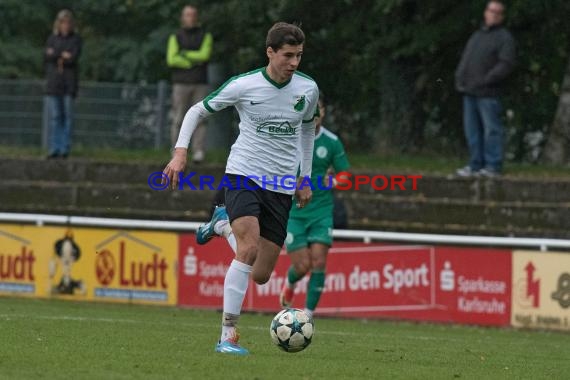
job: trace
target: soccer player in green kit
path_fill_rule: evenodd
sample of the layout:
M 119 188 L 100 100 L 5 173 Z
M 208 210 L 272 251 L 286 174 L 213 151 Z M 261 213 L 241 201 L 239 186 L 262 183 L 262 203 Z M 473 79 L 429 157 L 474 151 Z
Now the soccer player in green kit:
M 311 181 L 314 187 L 312 201 L 304 208 L 291 207 L 287 228 L 286 247 L 292 263 L 287 274 L 287 279 L 280 295 L 280 302 L 282 307 L 291 307 L 296 283 L 302 279 L 307 273 L 311 272 L 308 284 L 305 312 L 311 317 L 316 308 L 325 284 L 325 274 L 327 254 L 332 242 L 333 216 L 333 199 L 332 188 L 328 174 L 331 166 L 337 174 L 349 170 L 349 163 L 345 153 L 343 145 L 337 136 L 322 126 L 322 121 L 325 115 L 325 105 L 322 95 L 319 99 L 319 116 L 315 119 L 316 133 L 313 154 Z M 324 185 L 316 186 L 318 180 L 325 181 Z

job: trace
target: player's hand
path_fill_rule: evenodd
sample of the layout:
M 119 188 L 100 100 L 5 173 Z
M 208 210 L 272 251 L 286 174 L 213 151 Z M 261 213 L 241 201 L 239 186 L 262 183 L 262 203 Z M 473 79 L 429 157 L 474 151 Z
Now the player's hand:
M 172 189 L 178 188 L 179 174 L 184 172 L 186 166 L 187 160 L 187 149 L 181 148 L 176 148 L 173 157 L 169 163 L 163 171 L 166 175 L 170 184 Z M 162 182 L 164 183 L 166 179 Z
M 299 178 L 297 182 L 297 188 L 295 192 L 295 196 L 297 203 L 297 207 L 299 208 L 303 208 L 309 203 L 312 198 L 312 191 L 310 186 L 306 183 L 302 184 L 303 178 Z

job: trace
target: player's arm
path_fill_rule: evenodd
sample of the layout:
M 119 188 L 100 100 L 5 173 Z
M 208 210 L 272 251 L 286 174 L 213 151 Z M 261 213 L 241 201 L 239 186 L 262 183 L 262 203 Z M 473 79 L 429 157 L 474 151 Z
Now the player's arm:
M 299 179 L 298 182 L 301 182 L 305 178 L 310 178 L 312 170 L 312 164 L 315 134 L 315 117 L 318 110 L 318 89 L 315 85 L 315 90 L 310 100 L 308 109 L 304 116 L 302 123 L 300 139 L 301 158 Z M 296 191 L 296 198 L 298 203 L 298 207 L 302 208 L 308 203 L 309 203 L 312 197 L 312 192 L 310 186 L 304 186 Z
M 209 61 L 211 56 L 213 44 L 213 38 L 210 33 L 206 33 L 203 40 L 199 50 L 186 50 L 182 51 L 183 56 L 191 62 L 201 63 Z
M 166 58 L 168 67 L 175 68 L 179 68 L 188 69 L 192 67 L 191 61 L 183 55 L 182 55 L 175 35 L 174 34 L 169 37 L 167 48 L 167 54 Z
M 340 139 L 336 141 L 334 153 L 332 160 L 332 166 L 336 174 L 335 178 L 333 180 L 333 185 L 335 188 L 339 181 L 340 182 L 349 178 L 350 176 L 349 172 L 350 168 L 350 165 L 342 143 Z
M 179 136 L 174 150 L 173 157 L 163 172 L 168 176 L 171 186 L 174 190 L 178 185 L 179 174 L 184 172 L 187 160 L 188 146 L 193 133 L 200 121 L 212 114 L 229 106 L 236 104 L 239 98 L 239 86 L 234 77 L 229 80 L 209 95 L 202 101 L 195 104 L 186 113 L 181 126 Z

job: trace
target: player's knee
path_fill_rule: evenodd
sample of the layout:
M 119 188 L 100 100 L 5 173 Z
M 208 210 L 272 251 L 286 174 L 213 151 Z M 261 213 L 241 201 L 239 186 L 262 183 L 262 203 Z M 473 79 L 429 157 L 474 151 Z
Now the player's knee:
M 310 260 L 301 260 L 293 264 L 295 271 L 299 276 L 303 276 L 308 273 L 311 269 L 311 264 Z
M 268 282 L 271 276 L 271 273 L 253 273 L 252 276 L 253 279 L 256 284 L 262 285 Z
M 253 265 L 255 261 L 257 254 L 257 245 L 253 244 L 246 245 L 240 246 L 238 243 L 238 249 L 236 254 L 236 258 L 240 261 L 249 265 Z
M 316 257 L 311 260 L 311 266 L 312 270 L 320 270 L 324 271 L 326 266 L 326 258 L 324 257 Z

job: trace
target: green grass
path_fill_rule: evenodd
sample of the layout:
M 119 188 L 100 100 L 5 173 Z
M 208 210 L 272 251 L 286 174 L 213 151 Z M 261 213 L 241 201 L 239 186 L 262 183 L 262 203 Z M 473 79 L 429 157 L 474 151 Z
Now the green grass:
M 247 357 L 231 357 L 213 353 L 214 342 L 219 336 L 220 313 L 148 306 L 79 303 L 62 301 L 7 298 L 0 298 L 0 379 L 44 378 L 49 379 L 156 379 L 173 378 L 206 379 L 489 379 L 552 379 L 567 378 L 570 371 L 570 335 L 561 333 L 515 331 L 515 330 L 388 322 L 324 319 L 317 319 L 316 334 L 311 346 L 302 353 L 286 354 L 273 346 L 268 333 L 269 315 L 243 315 L 240 323 L 243 343 L 253 353 Z
M 406 154 L 376 155 L 368 153 L 349 152 L 349 159 L 353 167 L 357 169 L 372 169 L 392 172 L 397 171 L 422 174 L 440 174 L 447 175 L 455 172 L 457 168 L 465 165 L 466 159 L 425 153 L 419 154 Z M 104 161 L 124 162 L 125 161 L 136 162 L 163 163 L 167 162 L 171 154 L 169 149 L 156 150 L 152 149 L 111 149 L 75 148 L 72 153 L 72 157 Z M 505 172 L 508 176 L 517 177 L 547 178 L 562 177 L 570 178 L 570 166 L 557 166 L 540 164 L 514 163 L 506 162 L 505 167 Z M 0 157 L 45 157 L 45 152 L 38 148 L 31 148 L 0 146 Z M 207 151 L 206 163 L 225 165 L 229 151 L 221 149 Z

